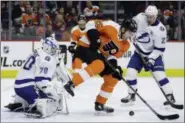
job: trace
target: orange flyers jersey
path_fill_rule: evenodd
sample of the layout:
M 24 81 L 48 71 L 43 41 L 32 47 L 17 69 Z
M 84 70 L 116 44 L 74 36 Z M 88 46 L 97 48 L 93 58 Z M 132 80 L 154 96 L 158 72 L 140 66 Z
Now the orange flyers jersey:
M 79 43 L 79 39 L 84 35 L 85 35 L 87 31 L 85 30 L 87 29 L 81 30 L 78 25 L 76 25 L 76 26 L 72 28 L 71 33 L 71 40 L 70 38 L 71 42 L 72 42 L 72 41 L 77 43 L 78 44 Z
M 106 21 L 98 20 L 93 20 L 89 21 L 86 25 L 88 29 L 96 28 L 100 33 L 100 37 L 101 45 L 99 50 L 103 53 L 102 54 L 106 56 L 109 55 L 107 51 L 106 53 L 102 48 L 104 45 L 105 44 L 110 41 L 113 41 L 117 46 L 119 50 L 118 52 L 113 55 L 117 57 L 117 58 L 121 57 L 125 51 L 127 51 L 130 46 L 129 42 L 127 40 L 123 40 L 125 41 L 119 39 L 118 35 L 120 27 L 120 25 L 111 20 L 104 20 Z M 89 42 L 87 38 L 85 37 L 80 39 L 81 41 L 87 44 L 89 44 Z
M 48 14 L 45 14 L 45 21 L 46 25 L 51 23 L 51 20 Z M 34 20 L 34 24 L 38 24 L 39 19 L 38 21 L 39 18 L 38 15 L 35 15 Z
M 24 24 L 32 25 L 34 22 L 34 15 L 33 14 L 29 15 L 25 13 L 23 14 L 22 15 L 22 24 L 23 24 L 26 25 Z

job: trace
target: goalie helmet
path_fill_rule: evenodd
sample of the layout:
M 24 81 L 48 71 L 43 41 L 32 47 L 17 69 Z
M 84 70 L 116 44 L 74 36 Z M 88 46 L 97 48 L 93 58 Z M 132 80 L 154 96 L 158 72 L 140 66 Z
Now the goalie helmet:
M 49 54 L 51 55 L 55 55 L 57 53 L 58 49 L 57 41 L 52 37 L 47 37 L 46 39 L 42 40 L 42 47 L 43 51 L 44 51 Z

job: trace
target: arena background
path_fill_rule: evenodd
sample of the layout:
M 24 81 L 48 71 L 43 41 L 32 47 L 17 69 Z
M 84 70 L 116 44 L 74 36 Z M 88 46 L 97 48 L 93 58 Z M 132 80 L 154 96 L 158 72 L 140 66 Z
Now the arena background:
M 88 1 L 31 1 L 1 1 L 1 78 L 15 78 L 17 71 L 24 62 L 25 58 L 32 52 L 32 50 L 40 46 L 39 40 L 43 37 L 49 35 L 47 34 L 55 33 L 57 39 L 62 46 L 66 46 L 70 44 L 70 32 L 72 28 L 77 24 L 77 18 L 79 14 L 83 14 L 87 15 L 88 19 L 99 17 L 105 17 L 113 20 L 119 23 L 126 17 L 132 17 L 139 13 L 144 11 L 147 5 L 153 4 L 157 6 L 159 11 L 158 19 L 165 25 L 168 32 L 168 41 L 164 57 L 165 64 L 167 76 L 176 77 L 180 77 L 184 76 L 184 52 L 185 30 L 185 1 L 158 1 L 156 2 L 148 1 L 92 1 L 94 2 Z M 119 64 L 125 69 L 130 57 L 134 51 L 132 45 L 128 52 L 119 60 Z M 99 8 L 96 12 L 91 15 L 89 15 L 85 12 L 85 8 L 89 5 L 96 6 Z M 64 59 L 66 62 L 66 66 L 71 70 L 71 54 L 66 51 L 66 55 L 64 52 Z M 150 74 L 145 72 L 141 72 L 138 76 L 150 76 Z

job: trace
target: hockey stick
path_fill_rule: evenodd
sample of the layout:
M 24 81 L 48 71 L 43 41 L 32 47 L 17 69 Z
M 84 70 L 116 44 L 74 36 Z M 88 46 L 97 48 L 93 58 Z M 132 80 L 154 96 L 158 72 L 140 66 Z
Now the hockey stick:
M 69 110 L 67 100 L 64 94 L 63 97 L 65 103 L 66 113 L 64 113 L 68 115 L 69 114 Z M 63 87 L 64 85 L 63 84 L 63 80 L 60 79 L 60 80 L 62 84 Z M 57 73 L 56 72 L 56 74 L 57 74 Z
M 126 80 L 125 80 L 121 74 L 118 75 L 121 77 L 121 78 L 133 92 L 137 95 L 148 108 L 160 119 L 163 120 L 172 120 L 180 118 L 179 117 L 179 115 L 177 114 L 166 115 L 162 115 L 158 113 L 144 100 L 140 95 L 141 94 L 136 93 L 138 92 L 131 87 L 133 86 L 130 86 Z M 115 68 L 115 67 L 111 65 L 113 64 L 110 64 L 108 60 L 104 57 L 104 59 L 105 61 L 114 72 L 118 72 Z
M 152 71 L 151 70 L 149 71 L 151 75 L 152 75 L 155 80 L 155 81 L 159 87 L 164 96 L 168 102 L 171 106 L 172 107 L 178 109 L 183 109 L 183 105 L 179 104 L 175 104 L 170 101 L 167 97 L 164 91 L 160 85 L 159 84 L 155 76 L 154 76 Z M 141 59 L 144 64 L 145 65 L 146 65 L 146 61 L 145 60 L 142 56 L 140 52 L 137 52 L 139 55 Z M 132 44 L 135 46 L 136 50 L 137 49 L 137 45 Z

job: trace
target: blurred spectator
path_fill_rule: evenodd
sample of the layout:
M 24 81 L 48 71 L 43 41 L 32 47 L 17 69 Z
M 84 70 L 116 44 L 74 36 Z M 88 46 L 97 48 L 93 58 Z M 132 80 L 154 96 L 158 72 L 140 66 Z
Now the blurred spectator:
M 158 9 L 158 18 L 164 25 L 165 19 L 163 13 L 162 14 L 161 9 Z M 166 24 L 165 23 L 165 25 L 166 25 Z
M 23 30 L 25 35 L 32 36 L 36 35 L 36 30 L 35 32 L 34 24 L 35 22 L 34 21 L 35 15 L 33 14 L 33 10 L 30 4 L 27 4 L 26 9 L 26 13 L 23 13 L 22 16 L 22 30 Z
M 22 16 L 22 23 L 23 27 L 29 27 L 33 25 L 34 17 L 35 15 L 31 12 L 33 12 L 31 6 L 28 4 L 26 7 L 26 13 L 23 13 Z
M 51 21 L 49 15 L 45 13 L 43 8 L 39 8 L 39 10 L 35 16 L 34 19 L 34 24 L 37 25 L 44 25 L 42 26 L 49 24 L 51 24 Z
M 45 1 L 46 5 L 45 8 L 46 6 L 46 11 L 52 11 L 52 12 L 56 11 L 57 7 L 58 9 L 56 1 L 46 1 L 46 3 Z
M 182 12 L 181 10 L 182 14 L 181 18 L 182 16 L 182 24 L 181 22 L 182 30 L 182 39 L 185 40 L 185 6 L 183 10 L 182 8 Z
M 51 35 L 53 32 L 58 40 L 64 40 L 66 41 L 70 39 L 70 34 L 71 28 L 77 24 L 77 18 L 79 13 L 78 10 L 82 10 L 88 19 L 101 18 L 101 12 L 99 6 L 103 9 L 105 8 L 100 1 L 93 1 L 93 5 L 90 1 L 85 2 L 81 2 L 81 6 L 78 1 L 11 1 L 11 3 L 5 1 L 1 1 L 1 27 L 2 25 L 1 32 L 1 38 L 6 37 L 3 39 L 7 39 L 12 34 L 12 39 L 20 39 L 27 40 L 25 39 L 36 40 L 42 38 L 40 37 Z M 184 8 L 185 3 L 181 2 L 182 7 L 180 12 L 178 9 L 178 1 L 171 2 L 165 1 L 158 1 L 156 2 L 148 1 L 148 4 L 154 4 L 159 7 L 159 12 L 158 19 L 166 26 L 168 34 L 170 40 L 175 40 L 179 39 L 180 34 L 185 41 L 185 6 Z M 119 12 L 120 8 L 124 8 L 124 12 L 123 17 L 127 15 L 132 16 L 141 11 L 145 9 L 146 1 L 138 1 L 137 3 L 132 1 L 125 1 L 123 2 L 119 2 L 117 7 Z M 105 18 L 113 19 L 114 17 L 104 13 Z M 12 24 L 9 19 L 9 10 L 12 10 L 11 16 Z M 181 27 L 179 27 L 179 14 L 181 18 Z M 9 9 L 9 5 L 13 6 Z M 120 18 L 119 14 L 118 14 L 117 18 Z M 114 7 L 109 9 L 114 10 Z M 9 30 L 9 26 L 13 26 L 10 28 Z M 86 8 L 83 10 L 81 9 Z
M 26 10 L 25 10 L 27 6 L 28 5 L 29 5 L 31 4 L 27 1 L 19 1 L 22 12 L 26 12 Z
M 36 30 L 36 35 L 41 38 L 44 37 L 45 31 L 44 25 L 40 24 L 39 28 L 38 26 Z
M 65 24 L 64 18 L 61 14 L 57 14 L 54 21 L 52 25 L 52 28 L 55 33 L 56 36 L 61 40 L 62 39 L 62 35 L 61 35 L 64 30 L 65 32 L 66 26 L 66 22 Z
M 175 30 L 177 25 L 176 25 L 174 16 L 175 12 L 174 14 L 173 12 L 169 10 L 165 10 L 164 13 L 164 25 L 166 26 L 169 37 L 170 40 L 174 40 L 175 39 L 174 34 Z
M 18 24 L 21 18 L 22 14 L 22 10 L 20 6 L 19 2 L 16 1 L 14 4 L 12 11 L 13 14 L 12 15 L 13 26 L 21 26 L 19 25 Z
M 7 4 L 8 3 L 2 2 L 1 7 L 1 22 L 2 26 L 1 24 L 2 29 L 3 29 L 7 30 L 9 27 L 9 16 Z
M 45 36 L 47 37 L 51 36 L 53 32 L 52 27 L 51 23 L 50 25 L 49 23 L 47 26 L 46 24 L 46 29 Z
M 70 32 L 71 28 L 69 27 L 67 28 L 65 28 L 67 29 L 62 32 L 62 36 L 61 40 L 64 41 L 70 41 L 71 32 L 70 34 Z
M 69 11 L 70 12 L 66 14 L 65 18 L 67 26 L 68 27 L 73 27 L 78 24 L 77 23 L 78 16 L 77 12 L 75 8 L 73 8 Z
M 91 1 L 87 1 L 86 4 L 86 8 L 84 10 L 84 14 L 87 18 L 91 18 L 98 15 L 99 9 L 99 7 L 94 5 L 93 6 Z

